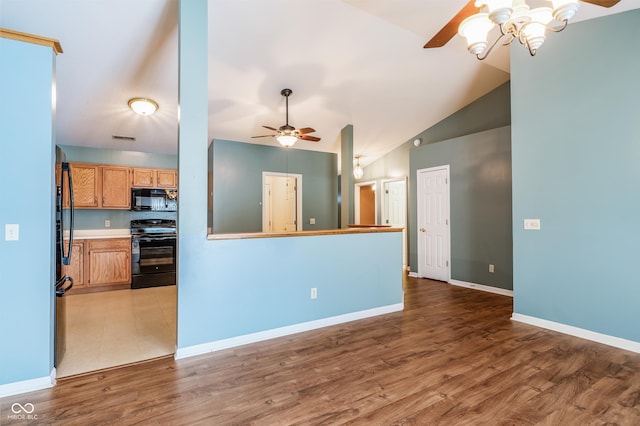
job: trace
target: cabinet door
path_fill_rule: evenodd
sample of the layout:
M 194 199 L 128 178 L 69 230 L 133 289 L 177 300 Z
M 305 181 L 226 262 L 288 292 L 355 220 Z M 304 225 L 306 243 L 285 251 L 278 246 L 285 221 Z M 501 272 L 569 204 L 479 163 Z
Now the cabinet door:
M 88 257 L 89 269 L 89 279 L 88 286 L 92 287 L 110 285 L 129 284 L 131 281 L 131 265 L 130 261 L 131 245 L 130 239 L 113 239 L 89 240 L 89 253 Z
M 73 185 L 74 201 L 75 208 L 95 208 L 99 207 L 98 191 L 99 183 L 99 172 L 100 168 L 98 165 L 90 164 L 71 163 L 72 181 Z M 68 206 L 68 200 L 65 196 L 64 205 Z
M 102 166 L 102 207 L 116 209 L 130 209 L 131 198 L 129 180 L 129 173 L 130 169 L 128 167 L 108 166 Z
M 156 175 L 156 185 L 158 188 L 173 189 L 177 189 L 177 171 L 172 169 L 158 169 Z
M 75 240 L 72 246 L 72 253 L 70 265 L 62 265 L 62 273 L 73 278 L 73 287 L 71 292 L 76 289 L 85 287 L 84 276 L 84 240 Z M 65 250 L 68 246 L 68 241 L 65 241 Z
M 132 186 L 135 188 L 153 188 L 155 185 L 155 174 L 156 170 L 154 169 L 133 168 L 132 171 L 133 175 L 132 180 Z

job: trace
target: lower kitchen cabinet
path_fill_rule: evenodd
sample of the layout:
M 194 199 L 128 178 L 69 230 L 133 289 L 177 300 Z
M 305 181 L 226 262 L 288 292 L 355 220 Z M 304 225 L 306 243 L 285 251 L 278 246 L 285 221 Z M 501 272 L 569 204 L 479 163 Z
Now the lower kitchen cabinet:
M 88 274 L 88 280 L 87 285 L 90 287 L 125 284 L 130 284 L 131 280 L 131 242 L 129 238 L 111 238 L 107 239 L 86 240 L 85 244 L 88 244 L 87 252 Z
M 72 255 L 70 265 L 63 267 L 63 272 L 74 279 L 73 287 L 69 294 L 76 294 L 91 291 L 107 291 L 113 286 L 119 286 L 119 290 L 124 285 L 131 284 L 131 238 L 105 238 L 103 239 L 78 239 L 73 242 Z

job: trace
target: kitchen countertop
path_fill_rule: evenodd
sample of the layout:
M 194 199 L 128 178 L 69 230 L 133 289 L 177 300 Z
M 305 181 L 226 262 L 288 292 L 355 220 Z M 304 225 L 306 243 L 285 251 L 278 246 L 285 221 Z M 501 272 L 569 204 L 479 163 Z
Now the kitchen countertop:
M 95 239 L 118 238 L 128 238 L 131 236 L 129 227 L 124 229 L 92 229 L 74 230 L 74 239 Z M 64 236 L 66 240 L 68 237 L 68 230 Z

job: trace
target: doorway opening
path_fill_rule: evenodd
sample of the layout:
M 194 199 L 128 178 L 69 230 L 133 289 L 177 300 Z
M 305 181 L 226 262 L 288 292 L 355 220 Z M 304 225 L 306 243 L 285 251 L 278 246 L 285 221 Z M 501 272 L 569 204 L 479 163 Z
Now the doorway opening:
M 270 172 L 263 172 L 262 221 L 262 226 L 263 232 L 292 232 L 302 230 L 302 192 L 302 174 L 293 174 Z
M 354 198 L 354 216 L 355 224 L 372 225 L 378 224 L 377 219 L 378 214 L 377 207 L 378 201 L 375 181 L 363 182 L 355 185 Z

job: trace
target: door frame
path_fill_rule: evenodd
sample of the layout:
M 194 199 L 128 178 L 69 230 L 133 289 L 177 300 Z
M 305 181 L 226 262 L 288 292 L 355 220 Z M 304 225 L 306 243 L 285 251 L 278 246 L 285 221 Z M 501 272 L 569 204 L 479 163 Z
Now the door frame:
M 425 168 L 416 170 L 416 200 L 417 204 L 416 209 L 416 227 L 415 232 L 417 251 L 417 277 L 426 278 L 421 270 L 421 264 L 420 260 L 421 256 L 420 247 L 421 247 L 420 240 L 420 208 L 421 204 L 420 201 L 421 191 L 420 174 L 444 170 L 446 171 L 447 187 L 447 195 L 446 206 L 448 214 L 447 220 L 448 224 L 446 232 L 447 244 L 447 261 L 446 282 L 451 283 L 451 204 L 450 206 L 451 194 L 450 164 Z
M 374 206 L 375 224 L 378 224 L 378 206 L 379 200 L 377 184 L 376 180 L 371 180 L 373 181 L 359 182 L 354 184 L 354 224 L 360 224 L 360 187 L 367 186 L 375 186 L 374 195 Z
M 265 225 L 266 205 L 265 201 L 267 198 L 265 188 L 265 177 L 269 176 L 282 177 L 292 177 L 296 179 L 296 231 L 301 231 L 303 222 L 302 217 L 302 174 L 262 171 L 262 200 L 261 204 L 262 210 L 262 228 L 264 233 Z
M 393 178 L 385 178 L 380 181 L 381 189 L 380 187 L 381 195 L 381 225 L 387 225 L 385 216 L 387 197 L 385 190 L 385 184 L 393 182 L 404 182 L 404 194 L 405 208 L 404 227 L 402 232 L 403 236 L 403 269 L 409 270 L 409 258 L 408 254 L 410 249 L 409 244 L 409 235 L 408 231 L 409 223 L 409 194 L 408 187 L 409 187 L 408 176 Z

